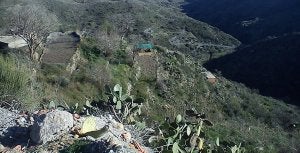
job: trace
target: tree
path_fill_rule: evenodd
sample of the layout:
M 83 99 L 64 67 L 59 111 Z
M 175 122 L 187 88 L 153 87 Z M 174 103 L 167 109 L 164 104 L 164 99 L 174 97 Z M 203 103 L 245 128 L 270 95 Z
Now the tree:
M 97 45 L 100 50 L 104 52 L 105 56 L 110 56 L 112 53 L 120 48 L 121 37 L 119 35 L 116 31 L 114 26 L 107 22 L 104 22 L 100 29 L 95 32 L 95 37 L 97 41 Z
M 122 41 L 127 34 L 128 36 L 128 34 L 131 30 L 131 29 L 134 25 L 135 24 L 135 20 L 133 16 L 129 13 L 124 13 L 120 14 L 116 14 L 111 16 L 110 19 L 113 24 L 117 29 L 118 32 L 121 36 Z
M 38 6 L 34 5 L 31 6 L 27 6 L 15 8 L 15 10 L 13 10 L 12 16 L 10 19 L 10 26 L 9 24 L 10 32 L 14 35 L 16 35 L 24 39 L 27 44 L 28 50 L 29 48 L 30 59 L 33 60 L 39 60 L 43 53 L 43 48 L 41 53 L 38 58 L 37 56 L 36 58 L 36 53 L 40 46 L 42 48 L 43 43 L 45 42 L 48 35 L 50 31 L 54 26 L 56 22 L 56 20 L 55 16 L 53 16 L 46 12 L 46 9 L 44 9 Z

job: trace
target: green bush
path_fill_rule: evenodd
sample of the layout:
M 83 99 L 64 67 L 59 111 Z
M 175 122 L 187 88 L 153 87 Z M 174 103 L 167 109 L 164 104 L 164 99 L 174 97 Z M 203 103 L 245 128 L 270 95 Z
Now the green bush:
M 104 55 L 103 54 L 103 53 L 96 45 L 97 42 L 95 40 L 91 39 L 86 39 L 80 43 L 80 49 L 84 57 L 90 61 L 94 61 L 98 58 Z
M 60 151 L 62 153 L 71 153 L 80 152 L 84 152 L 85 147 L 90 143 L 87 141 L 77 140 L 79 141 L 75 141 L 75 143 Z
M 125 64 L 132 65 L 133 63 L 133 61 L 132 60 L 124 50 L 116 50 L 118 51 L 114 51 L 112 56 L 110 60 L 111 63 L 116 64 Z
M 143 81 L 138 81 L 134 86 L 133 90 L 134 89 L 133 91 L 132 91 L 135 96 L 136 94 L 136 97 L 142 97 L 149 98 L 148 91 L 148 83 Z

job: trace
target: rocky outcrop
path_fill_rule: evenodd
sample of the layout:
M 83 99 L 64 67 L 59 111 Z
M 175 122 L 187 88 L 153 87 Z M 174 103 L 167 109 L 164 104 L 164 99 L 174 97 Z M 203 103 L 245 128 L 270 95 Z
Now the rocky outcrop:
M 66 70 L 72 74 L 73 72 L 74 71 L 75 71 L 78 65 L 78 63 L 80 60 L 80 51 L 78 48 L 72 57 L 71 57 L 70 61 L 67 66 L 66 69 Z
M 46 142 L 55 140 L 61 136 L 63 134 L 68 132 L 71 127 L 73 127 L 73 116 L 69 112 L 56 110 L 45 114 L 40 115 L 36 117 L 35 118 L 35 122 L 31 128 L 30 136 L 32 141 L 35 143 L 46 143 Z
M 54 110 L 42 110 L 31 113 L 14 113 L 5 109 L 0 108 L 0 116 L 2 113 L 3 118 L 0 118 L 1 131 L 0 140 L 0 152 L 57 152 L 61 150 L 68 150 L 68 147 L 82 147 L 82 152 L 87 153 L 99 152 L 122 153 L 133 153 L 138 152 L 149 153 L 153 152 L 151 149 L 146 147 L 141 144 L 142 140 L 141 136 L 143 133 L 135 127 L 131 125 L 124 126 L 122 123 L 116 122 L 110 114 L 102 112 L 96 116 L 81 116 L 77 114 L 72 114 L 66 111 Z M 87 144 L 83 146 L 76 146 L 76 142 L 83 141 Z M 95 135 L 96 132 L 101 130 L 105 128 L 105 132 Z M 28 145 L 32 146 L 29 149 Z M 36 144 L 43 144 L 41 145 L 34 145 Z

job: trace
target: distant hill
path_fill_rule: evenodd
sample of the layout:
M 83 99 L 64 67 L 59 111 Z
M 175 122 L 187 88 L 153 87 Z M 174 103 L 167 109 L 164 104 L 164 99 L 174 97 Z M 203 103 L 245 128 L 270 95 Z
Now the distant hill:
M 281 35 L 285 33 L 289 33 L 293 32 L 300 31 L 300 0 L 231 0 L 187 0 L 188 4 L 183 6 L 184 11 L 190 16 L 201 21 L 205 22 L 209 24 L 217 27 L 221 29 L 225 32 L 230 34 L 237 38 L 244 43 L 251 43 L 265 38 L 268 36 L 276 36 Z
M 293 35 L 288 35 L 277 38 L 259 42 L 249 47 L 241 48 L 236 52 L 208 62 L 204 65 L 210 70 L 217 70 L 221 71 L 222 75 L 227 78 L 239 82 L 241 82 L 252 88 L 259 90 L 261 94 L 278 98 L 288 102 L 300 106 L 300 98 L 299 94 L 300 88 L 300 61 L 299 63 L 300 55 L 300 34 L 295 34 Z

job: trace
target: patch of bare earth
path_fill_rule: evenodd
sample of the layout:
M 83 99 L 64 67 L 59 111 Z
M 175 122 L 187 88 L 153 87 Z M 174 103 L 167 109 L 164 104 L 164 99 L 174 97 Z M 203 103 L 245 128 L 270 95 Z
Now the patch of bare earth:
M 44 56 L 43 57 L 43 63 L 56 64 L 64 64 L 68 63 L 70 59 L 73 55 L 75 52 L 77 47 L 77 43 L 71 42 L 62 42 L 64 43 L 59 43 L 49 44 L 46 51 Z

